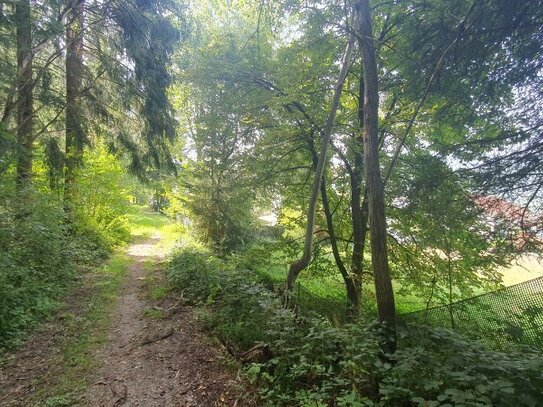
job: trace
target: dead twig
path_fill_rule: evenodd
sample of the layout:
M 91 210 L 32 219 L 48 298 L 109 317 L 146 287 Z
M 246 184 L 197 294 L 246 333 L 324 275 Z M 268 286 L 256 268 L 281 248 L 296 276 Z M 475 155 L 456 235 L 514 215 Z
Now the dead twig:
M 170 311 L 178 307 L 179 305 L 183 300 L 183 295 L 181 295 L 180 299 L 172 306 L 166 309 L 166 311 Z
M 173 306 L 166 308 L 161 307 L 157 306 L 152 306 L 153 309 L 160 311 L 167 312 L 171 311 L 179 306 L 184 299 L 184 292 L 182 292 L 180 297 L 179 299 Z
M 119 392 L 115 387 L 113 381 L 100 381 L 93 383 L 93 386 L 98 385 L 102 385 L 107 386 L 112 393 L 115 398 L 116 396 L 116 400 L 112 403 L 112 407 L 117 407 L 121 405 L 126 401 L 128 393 L 127 388 L 127 387 L 124 383 L 120 383 L 121 387 L 122 385 L 122 390 Z
M 149 338 L 143 341 L 139 346 L 143 346 L 147 345 L 160 341 L 169 337 L 173 335 L 174 331 L 173 327 L 170 327 L 170 328 L 167 332 L 160 336 L 155 338 Z
M 152 306 L 152 308 L 158 311 L 167 312 L 171 311 L 178 307 L 181 302 L 184 299 L 182 298 L 178 301 L 172 306 L 168 308 L 165 308 L 157 306 Z
M 129 349 L 126 353 L 126 355 L 133 351 L 135 349 L 144 346 L 149 345 L 167 338 L 173 335 L 174 331 L 174 327 L 170 327 L 168 331 L 161 335 L 157 337 L 144 339 L 141 343 Z

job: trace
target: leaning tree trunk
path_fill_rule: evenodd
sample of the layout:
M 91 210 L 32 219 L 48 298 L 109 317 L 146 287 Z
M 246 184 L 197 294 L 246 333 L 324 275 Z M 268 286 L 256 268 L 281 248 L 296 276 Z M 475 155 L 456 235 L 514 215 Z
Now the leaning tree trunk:
M 344 83 L 349 70 L 354 39 L 351 34 L 342 63 L 339 77 L 337 81 L 331 106 L 323 133 L 317 166 L 314 175 L 306 218 L 307 220 L 303 253 L 301 258 L 291 263 L 288 272 L 285 299 L 285 303 L 288 303 L 289 295 L 300 272 L 307 267 L 311 258 L 311 253 L 313 241 L 313 230 L 315 222 L 316 208 L 322 178 L 324 171 L 328 146 L 330 141 L 332 130 Z
M 81 101 L 83 66 L 83 0 L 69 0 L 68 6 L 70 10 L 67 16 L 68 20 L 66 27 L 66 123 L 65 146 L 65 167 L 64 190 L 64 207 L 67 221 L 73 220 L 76 189 L 76 171 L 82 159 L 84 140 L 82 125 Z
M 367 191 L 372 260 L 375 283 L 375 288 L 379 321 L 385 321 L 390 332 L 386 350 L 390 352 L 394 352 L 396 347 L 395 332 L 396 322 L 394 296 L 390 275 L 387 251 L 387 239 L 383 184 L 380 173 L 378 150 L 378 107 L 379 101 L 377 68 L 375 52 L 373 41 L 371 16 L 369 0 L 357 0 L 355 7 L 358 15 L 359 31 L 359 44 L 363 60 L 364 78 L 364 146 L 365 175 Z
M 17 68 L 18 66 L 17 89 L 18 96 L 17 101 L 17 127 L 18 153 L 16 178 L 18 189 L 23 190 L 27 188 L 32 181 L 32 165 L 33 143 L 32 126 L 33 128 L 33 89 L 32 66 L 33 57 L 32 54 L 30 0 L 20 0 L 16 4 Z
M 360 295 L 354 280 L 347 270 L 341 256 L 335 231 L 333 220 L 333 215 L 331 210 L 327 192 L 325 174 L 323 174 L 320 189 L 323 208 L 326 220 L 328 234 L 330 239 L 330 243 L 334 259 L 344 282 L 349 303 L 349 314 L 354 317 L 357 316 L 360 304 L 359 301 Z M 312 156 L 314 170 L 317 166 L 318 162 L 318 156 L 314 144 L 314 138 L 312 133 L 308 140 L 308 146 Z

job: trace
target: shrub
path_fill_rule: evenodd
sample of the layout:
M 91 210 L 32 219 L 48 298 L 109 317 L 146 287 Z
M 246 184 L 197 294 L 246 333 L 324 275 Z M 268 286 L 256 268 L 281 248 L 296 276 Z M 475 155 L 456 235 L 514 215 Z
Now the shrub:
M 69 233 L 64 222 L 64 214 L 61 203 L 55 195 L 38 190 L 28 192 L 24 204 L 17 201 L 13 190 L 6 188 L 4 197 L 0 204 L 0 350 L 19 343 L 29 327 L 45 318 L 59 306 L 58 298 L 73 281 L 81 267 L 93 265 L 104 259 L 107 255 L 108 244 L 90 227 L 83 228 L 78 223 L 75 236 Z M 19 216 L 16 208 L 24 208 L 24 216 Z
M 210 306 L 212 310 L 211 316 L 208 320 L 208 324 L 219 338 L 242 351 L 247 350 L 257 343 L 262 342 L 268 342 L 269 336 L 266 331 L 274 319 L 276 311 L 281 308 L 278 298 L 262 284 L 250 279 L 255 277 L 251 272 L 236 272 L 231 270 L 222 274 L 221 289 L 216 292 L 213 302 Z
M 246 350 L 256 342 L 265 340 L 268 321 L 280 304 L 276 296 L 257 280 L 255 274 L 248 271 L 240 271 L 228 263 L 215 257 L 208 252 L 191 248 L 183 248 L 172 257 L 168 270 L 168 277 L 173 285 L 184 292 L 184 297 L 192 304 L 205 305 L 205 309 L 201 310 L 200 314 L 205 324 L 223 341 L 233 345 L 241 350 Z
M 536 352 L 526 349 L 525 353 L 503 353 L 491 351 L 476 342 L 466 340 L 451 332 L 445 330 L 411 327 L 399 327 L 399 350 L 385 359 L 381 353 L 380 342 L 383 337 L 381 326 L 375 322 L 365 320 L 335 328 L 324 318 L 306 313 L 302 318 L 283 308 L 277 294 L 265 287 L 252 272 L 237 269 L 238 258 L 225 262 L 213 257 L 207 252 L 184 248 L 171 260 L 169 278 L 201 307 L 200 314 L 208 328 L 225 343 L 241 352 L 260 342 L 268 343 L 274 356 L 266 362 L 252 364 L 247 367 L 247 376 L 259 387 L 264 404 L 272 406 L 335 406 L 339 407 L 380 406 L 537 406 L 543 393 L 543 357 Z
M 111 153 L 102 142 L 97 142 L 93 149 L 89 149 L 85 152 L 84 165 L 78 172 L 77 179 L 76 209 L 77 213 L 76 227 L 79 234 L 84 235 L 95 241 L 101 248 L 111 248 L 130 241 L 130 230 L 125 212 L 126 214 L 130 201 L 128 189 L 125 187 L 129 181 L 118 157 Z
M 22 206 L 15 200 L 10 200 L 7 206 L 1 207 L 2 217 L 0 224 L 0 348 L 17 343 L 26 327 L 47 315 L 57 304 L 55 299 L 73 276 L 73 264 L 68 247 L 65 228 L 62 223 L 63 215 L 62 209 L 48 195 L 41 193 L 34 193 L 31 200 L 25 203 L 26 216 L 17 218 L 9 208 L 18 208 Z
M 268 405 L 281 406 L 299 405 L 308 406 L 349 406 L 366 405 L 361 403 L 376 392 L 374 367 L 380 353 L 379 346 L 380 330 L 378 325 L 372 323 L 366 324 L 352 324 L 339 328 L 331 326 L 325 319 L 314 317 L 291 326 L 286 330 L 274 324 L 275 328 L 268 332 L 271 337 L 276 338 L 272 342 L 272 347 L 275 357 L 265 364 L 253 366 L 249 371 L 257 369 L 260 373 L 255 378 Z
M 211 298 L 212 294 L 219 288 L 220 282 L 218 277 L 219 261 L 204 251 L 193 248 L 182 248 L 175 253 L 172 258 L 169 265 L 167 274 L 168 278 L 174 286 L 184 292 L 184 298 L 193 304 L 200 304 L 208 302 Z
M 110 250 L 131 240 L 131 236 L 127 216 L 102 208 L 96 208 L 95 214 L 91 217 L 80 213 L 75 224 L 75 234 L 93 245 L 99 250 L 112 251 Z
M 515 351 L 507 353 L 488 350 L 480 343 L 464 339 L 449 330 L 414 327 L 409 327 L 403 333 L 402 345 L 394 356 L 396 362 L 392 368 L 380 366 L 383 376 L 380 390 L 381 398 L 391 404 L 399 400 L 409 400 L 421 406 L 455 405 L 474 406 L 539 406 L 543 396 L 543 358 L 541 354 L 527 348 L 522 352 Z

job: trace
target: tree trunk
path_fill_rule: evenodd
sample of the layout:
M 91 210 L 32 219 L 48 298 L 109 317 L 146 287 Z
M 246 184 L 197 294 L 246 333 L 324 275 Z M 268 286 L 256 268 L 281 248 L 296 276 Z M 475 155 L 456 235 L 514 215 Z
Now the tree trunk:
M 30 185 L 32 178 L 32 165 L 33 143 L 32 126 L 33 128 L 33 93 L 32 62 L 33 58 L 32 54 L 30 0 L 21 0 L 16 3 L 17 37 L 17 65 L 18 69 L 17 88 L 18 97 L 17 102 L 17 134 L 18 146 L 17 173 L 16 178 L 18 189 L 23 190 Z
M 361 293 L 362 286 L 363 264 L 365 241 L 367 230 L 367 199 L 364 193 L 363 205 L 361 201 L 361 193 L 363 170 L 363 138 L 362 134 L 364 127 L 364 81 L 363 74 L 364 70 L 362 66 L 359 84 L 359 98 L 358 119 L 361 132 L 355 141 L 354 162 L 354 166 L 350 175 L 351 195 L 351 208 L 354 244 L 352 257 L 351 270 L 355 280 L 355 284 L 358 292 Z
M 326 192 L 326 187 L 324 178 L 321 187 L 321 197 L 323 202 L 323 206 L 327 223 L 327 227 L 329 235 L 334 258 L 344 282 L 349 303 L 349 312 L 350 316 L 355 317 L 358 315 L 360 306 L 360 293 L 359 288 L 353 278 L 348 272 L 341 258 L 333 225 L 333 220 Z
M 67 15 L 68 21 L 66 28 L 66 114 L 65 157 L 64 204 L 65 213 L 69 222 L 73 219 L 76 189 L 76 171 L 82 160 L 83 148 L 85 139 L 82 126 L 82 110 L 81 101 L 83 66 L 83 0 L 69 0 L 70 10 Z
M 386 351 L 394 353 L 396 346 L 395 332 L 396 322 L 394 296 L 391 280 L 388 261 L 386 223 L 383 184 L 380 173 L 378 150 L 378 109 L 379 101 L 377 68 L 372 30 L 372 24 L 369 0 L 356 0 L 355 7 L 358 15 L 359 33 L 360 39 L 359 43 L 363 60 L 364 76 L 364 146 L 365 176 L 368 200 L 368 208 L 371 243 L 372 262 L 375 282 L 375 288 L 379 320 L 386 323 L 389 331 L 387 336 L 388 340 Z
M 368 203 L 366 195 L 364 193 L 364 198 L 361 203 L 361 194 L 360 183 L 357 182 L 358 190 L 352 185 L 355 181 L 351 178 L 351 205 L 353 232 L 353 251 L 351 265 L 351 270 L 357 291 L 361 294 L 362 288 L 362 280 L 364 272 L 363 260 L 364 256 L 365 244 L 368 226 Z
M 452 265 L 452 260 L 451 255 L 452 257 L 450 246 L 451 245 L 447 244 L 447 271 L 448 277 L 449 293 L 449 304 L 448 304 L 450 320 L 452 329 L 455 330 L 456 328 L 453 311 L 453 296 Z
M 353 278 L 349 274 L 341 257 L 338 245 L 333 222 L 333 217 L 328 199 L 326 188 L 325 175 L 321 181 L 321 198 L 327 224 L 327 229 L 334 259 L 344 282 L 349 303 L 349 314 L 354 317 L 358 315 L 360 300 L 360 295 Z M 316 150 L 315 150 L 313 134 L 311 134 L 308 141 L 309 148 L 312 155 L 313 163 L 313 168 L 315 169 L 318 163 L 318 158 Z
M 313 239 L 313 230 L 315 222 L 315 218 L 317 201 L 325 166 L 328 147 L 336 114 L 338 107 L 344 83 L 349 70 L 354 39 L 351 34 L 349 41 L 342 63 L 340 74 L 337 81 L 331 106 L 323 133 L 323 137 L 320 148 L 319 158 L 313 181 L 306 218 L 307 220 L 303 253 L 301 258 L 290 264 L 287 280 L 285 303 L 288 303 L 289 295 L 300 272 L 307 267 L 311 258 L 311 254 Z

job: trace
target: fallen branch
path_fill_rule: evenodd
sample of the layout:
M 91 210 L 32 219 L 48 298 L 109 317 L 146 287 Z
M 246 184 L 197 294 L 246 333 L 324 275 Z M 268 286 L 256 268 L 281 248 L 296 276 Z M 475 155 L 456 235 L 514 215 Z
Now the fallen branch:
M 179 305 L 183 300 L 183 294 L 182 294 L 179 300 L 172 306 L 166 309 L 166 311 L 170 311 L 178 307 Z
M 258 344 L 242 354 L 241 353 L 240 360 L 243 363 L 263 363 L 269 361 L 273 355 L 271 350 L 268 344 L 262 344 Z
M 115 387 L 112 381 L 99 381 L 94 383 L 93 382 L 93 386 L 98 385 L 102 385 L 107 386 L 112 393 L 117 399 L 113 402 L 112 406 L 117 407 L 124 403 L 126 401 L 128 393 L 127 388 L 127 387 L 124 383 L 120 383 L 122 387 L 122 392 L 120 393 Z
M 169 337 L 173 335 L 174 331 L 173 327 L 171 327 L 166 333 L 158 337 L 154 338 L 149 338 L 145 340 L 139 345 L 140 347 L 143 346 L 147 345 L 160 341 Z
M 144 346 L 149 345 L 167 338 L 173 335 L 174 331 L 174 327 L 171 327 L 167 332 L 160 336 L 153 338 L 148 338 L 144 340 L 139 344 L 129 349 L 126 353 L 127 355 L 135 349 Z
M 157 310 L 159 311 L 168 312 L 178 307 L 180 304 L 184 299 L 184 291 L 183 291 L 178 301 L 172 306 L 168 308 L 165 308 L 157 306 L 152 306 L 152 308 Z

